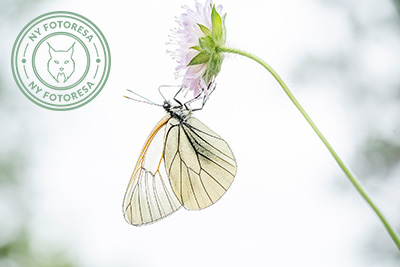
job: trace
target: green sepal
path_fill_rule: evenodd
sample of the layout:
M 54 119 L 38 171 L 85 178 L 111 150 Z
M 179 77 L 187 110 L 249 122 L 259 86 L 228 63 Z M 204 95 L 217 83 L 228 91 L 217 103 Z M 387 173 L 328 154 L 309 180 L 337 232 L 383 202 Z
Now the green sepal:
M 226 40 L 226 29 L 225 22 L 227 13 L 225 13 L 222 18 L 222 30 L 223 28 L 222 39 L 221 44 L 225 44 Z
M 196 51 L 202 51 L 202 48 L 199 46 L 193 46 L 188 49 L 198 50 Z
M 211 16 L 212 28 L 212 36 L 216 45 L 218 46 L 222 44 L 223 35 L 222 20 L 215 8 L 215 5 L 213 5 L 212 10 Z
M 207 36 L 199 38 L 199 42 L 201 49 L 206 51 L 210 53 L 213 53 L 215 49 L 215 44 L 213 38 L 210 36 Z
M 210 35 L 211 37 L 212 33 L 206 26 L 205 26 L 201 24 L 197 23 L 197 24 L 200 28 L 203 33 L 207 36 Z
M 189 66 L 201 64 L 208 62 L 210 59 L 210 53 L 207 52 L 207 51 L 203 51 L 198 54 L 189 62 L 187 66 Z
M 209 83 L 212 77 L 216 77 L 220 71 L 221 70 L 221 66 L 224 58 L 224 55 L 221 53 L 214 53 L 210 59 L 207 66 L 207 69 L 203 77 L 203 78 L 207 85 Z

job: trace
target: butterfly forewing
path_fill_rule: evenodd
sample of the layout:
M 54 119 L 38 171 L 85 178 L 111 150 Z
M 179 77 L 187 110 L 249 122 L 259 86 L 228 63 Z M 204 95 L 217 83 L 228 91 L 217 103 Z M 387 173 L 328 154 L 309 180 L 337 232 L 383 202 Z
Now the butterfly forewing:
M 173 117 L 168 122 L 166 126 L 165 134 L 164 157 L 166 170 L 173 190 L 180 203 L 187 209 L 192 210 L 197 210 L 205 208 L 216 202 L 227 191 L 234 179 L 237 167 L 235 158 L 231 150 L 228 145 L 223 139 L 194 117 L 190 117 L 185 120 L 181 120 Z
M 150 223 L 163 218 L 174 212 L 181 206 L 172 189 L 166 174 L 165 167 L 163 160 L 163 147 L 164 131 L 170 116 L 166 115 L 155 127 L 146 141 L 138 160 L 127 189 L 123 203 L 123 210 L 125 218 L 128 222 L 134 225 L 142 225 Z

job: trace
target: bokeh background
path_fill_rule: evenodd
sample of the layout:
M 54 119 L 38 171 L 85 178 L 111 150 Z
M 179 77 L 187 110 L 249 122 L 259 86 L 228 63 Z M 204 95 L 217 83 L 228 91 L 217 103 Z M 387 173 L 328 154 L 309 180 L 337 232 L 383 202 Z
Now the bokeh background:
M 195 115 L 229 143 L 238 160 L 238 171 L 235 182 L 224 197 L 213 206 L 200 212 L 179 211 L 166 219 L 150 226 L 135 228 L 124 221 L 121 205 L 127 184 L 145 138 L 165 112 L 160 108 L 127 100 L 123 96 L 128 88 L 157 102 L 162 102 L 156 87 L 165 84 L 179 85 L 180 81 L 174 78 L 175 63 L 166 52 L 168 37 L 183 4 L 194 8 L 193 0 L 107 1 L 0 0 L 0 266 L 138 266 L 349 266 L 388 267 L 400 265 L 400 256 L 394 244 L 375 215 L 357 193 L 328 152 L 273 78 L 261 67 L 247 59 L 234 56 L 227 56 L 217 81 L 218 86 L 205 108 Z M 362 182 L 392 223 L 400 230 L 400 0 L 325 0 L 237 1 L 219 0 L 227 14 L 228 42 L 230 46 L 248 50 L 263 58 L 278 71 L 333 146 Z M 39 15 L 56 10 L 76 12 L 93 21 L 105 35 L 111 50 L 112 64 L 110 76 L 104 89 L 92 102 L 76 110 L 62 112 L 50 111 L 34 105 L 21 93 L 13 79 L 10 62 L 13 43 L 24 26 Z

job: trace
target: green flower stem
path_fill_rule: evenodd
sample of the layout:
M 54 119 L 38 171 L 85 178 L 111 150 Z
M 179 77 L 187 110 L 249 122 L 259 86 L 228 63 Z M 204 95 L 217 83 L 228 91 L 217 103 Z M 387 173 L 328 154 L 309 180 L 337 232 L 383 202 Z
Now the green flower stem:
M 357 190 L 378 216 L 384 225 L 394 242 L 400 251 L 400 240 L 399 236 L 392 226 L 389 223 L 383 214 L 368 195 L 357 178 L 353 175 L 349 169 L 341 159 L 315 124 L 294 96 L 280 76 L 275 72 L 275 70 L 264 61 L 260 58 L 252 54 L 242 50 L 233 48 L 222 47 L 218 47 L 216 52 L 223 52 L 237 54 L 244 56 L 253 60 L 260 64 L 269 71 L 278 82 L 293 103 L 298 109 L 316 133 L 325 145 L 332 155 L 340 167 Z

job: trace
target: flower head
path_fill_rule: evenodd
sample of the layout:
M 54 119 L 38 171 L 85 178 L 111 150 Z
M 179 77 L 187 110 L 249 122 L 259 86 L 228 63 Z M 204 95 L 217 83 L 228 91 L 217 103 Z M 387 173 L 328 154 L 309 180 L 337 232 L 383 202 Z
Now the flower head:
M 176 68 L 177 76 L 183 75 L 183 86 L 189 90 L 193 91 L 194 96 L 198 96 L 204 92 L 207 96 L 209 86 L 213 81 L 219 72 L 223 59 L 223 54 L 218 52 L 218 47 L 225 45 L 226 36 L 226 32 L 224 23 L 226 14 L 221 18 L 222 6 L 215 7 L 212 3 L 212 0 L 206 0 L 205 6 L 196 1 L 196 11 L 184 6 L 185 12 L 177 20 L 179 27 L 173 30 L 172 38 L 178 46 L 175 51 L 169 51 L 178 64 Z

